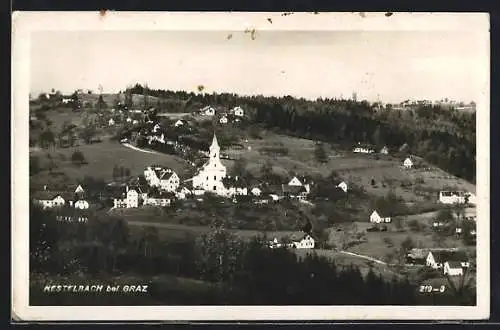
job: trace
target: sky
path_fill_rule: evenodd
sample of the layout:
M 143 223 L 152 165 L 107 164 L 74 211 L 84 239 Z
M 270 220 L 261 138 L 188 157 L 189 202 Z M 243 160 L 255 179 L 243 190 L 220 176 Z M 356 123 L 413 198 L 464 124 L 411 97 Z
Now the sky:
M 477 101 L 484 82 L 484 69 L 489 61 L 489 51 L 476 31 L 323 31 L 257 31 L 253 40 L 250 33 L 225 31 L 66 31 L 41 32 L 33 32 L 31 40 L 31 92 L 34 96 L 53 88 L 68 94 L 79 88 L 97 91 L 100 84 L 104 93 L 114 93 L 136 83 L 147 84 L 150 88 L 175 90 L 196 91 L 198 85 L 203 85 L 206 92 L 227 92 L 248 95 L 288 95 L 313 99 L 320 97 L 351 97 L 354 91 L 358 98 L 372 101 L 399 102 L 408 99 L 425 99 L 436 100 L 446 98 L 464 102 Z

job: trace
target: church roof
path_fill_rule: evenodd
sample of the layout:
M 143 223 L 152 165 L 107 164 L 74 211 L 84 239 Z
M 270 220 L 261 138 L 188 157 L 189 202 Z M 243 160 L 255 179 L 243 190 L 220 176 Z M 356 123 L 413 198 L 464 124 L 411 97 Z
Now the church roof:
M 219 148 L 218 142 L 216 136 L 214 132 L 214 134 L 212 144 L 210 148 L 210 149 L 215 148 Z

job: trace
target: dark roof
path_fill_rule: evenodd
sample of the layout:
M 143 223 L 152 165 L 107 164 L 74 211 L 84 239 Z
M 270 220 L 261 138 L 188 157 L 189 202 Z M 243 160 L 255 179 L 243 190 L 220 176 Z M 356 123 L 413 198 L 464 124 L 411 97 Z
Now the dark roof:
M 38 191 L 34 193 L 33 194 L 33 198 L 34 198 L 38 200 L 52 200 L 58 196 L 59 195 L 65 200 L 71 200 L 74 198 L 74 194 L 72 193 L 56 191 L 48 191 L 44 190 L 46 191 Z
M 163 174 L 160 178 L 162 180 L 169 180 L 171 176 L 176 172 L 173 171 L 168 171 L 164 173 Z
M 462 268 L 461 262 L 457 261 L 448 261 L 448 263 L 451 269 L 452 268 Z
M 301 192 L 306 192 L 306 190 L 304 186 L 298 186 L 282 185 L 282 189 L 283 193 L 296 194 L 303 193 Z
M 464 251 L 431 251 L 436 262 L 441 263 L 453 261 L 463 261 L 467 260 L 467 257 Z

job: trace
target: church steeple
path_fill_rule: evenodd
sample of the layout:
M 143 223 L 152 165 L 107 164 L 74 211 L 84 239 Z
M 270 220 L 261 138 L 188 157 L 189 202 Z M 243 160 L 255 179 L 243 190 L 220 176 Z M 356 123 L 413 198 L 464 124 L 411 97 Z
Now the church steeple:
M 220 147 L 219 147 L 217 139 L 215 133 L 214 134 L 212 144 L 210 147 L 210 158 L 218 158 L 219 156 Z

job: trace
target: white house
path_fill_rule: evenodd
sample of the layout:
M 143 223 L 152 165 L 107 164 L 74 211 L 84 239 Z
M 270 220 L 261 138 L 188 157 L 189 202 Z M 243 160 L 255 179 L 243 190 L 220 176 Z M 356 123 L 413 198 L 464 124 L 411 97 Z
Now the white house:
M 379 224 L 380 223 L 389 223 L 391 222 L 391 218 L 389 217 L 381 217 L 375 209 L 370 216 L 370 222 L 373 223 Z
M 271 241 L 269 242 L 269 246 L 272 250 L 274 248 L 278 248 L 282 247 L 282 245 L 278 240 L 276 237 Z
M 244 116 L 244 110 L 240 107 L 238 106 L 234 108 L 230 111 L 235 115 L 233 116 L 242 117 Z
M 353 152 L 356 153 L 373 153 L 375 152 L 372 147 L 367 145 L 363 145 L 360 143 L 359 142 L 357 146 L 353 148 Z
M 157 187 L 165 191 L 174 192 L 179 187 L 180 183 L 180 179 L 176 173 L 171 169 L 164 168 L 160 166 L 148 166 L 144 171 L 144 176 L 146 180 L 151 187 Z
M 134 189 L 129 189 L 127 185 L 126 189 L 126 193 L 125 198 L 115 198 L 114 201 L 114 207 L 117 208 L 137 208 L 139 205 L 139 193 Z
M 179 199 L 184 199 L 188 196 L 192 194 L 192 192 L 186 187 L 182 187 L 179 191 L 175 192 L 175 196 Z
M 439 269 L 443 267 L 446 262 L 451 262 L 451 261 L 460 263 L 463 268 L 469 267 L 469 263 L 465 254 L 463 251 L 449 250 L 435 250 L 429 252 L 426 259 L 426 265 L 431 268 L 435 269 Z
M 345 192 L 347 192 L 348 188 L 347 184 L 345 184 L 347 183 L 343 181 L 336 186 L 341 189 Z
M 192 178 L 193 189 L 201 189 L 206 191 L 210 191 L 219 195 L 225 195 L 226 190 L 224 186 L 222 181 L 226 174 L 226 167 L 222 163 L 220 159 L 220 148 L 218 144 L 216 136 L 214 134 L 212 143 L 209 149 L 209 160 L 204 164 L 200 170 L 197 175 Z
M 227 124 L 228 122 L 228 118 L 225 116 L 224 116 L 220 118 L 219 121 L 221 124 Z
M 301 240 L 297 241 L 295 241 L 292 243 L 295 248 L 300 249 L 313 249 L 315 245 L 315 241 L 310 235 L 306 234 L 305 234 L 303 238 Z
M 65 205 L 67 201 L 63 197 L 61 193 L 57 193 L 44 190 L 45 191 L 36 192 L 33 197 L 35 201 L 41 205 L 43 209 L 57 207 L 61 207 Z M 65 198 L 68 199 L 68 197 Z
M 78 200 L 74 203 L 74 207 L 78 209 L 88 209 L 90 205 L 89 205 L 88 201 L 81 199 L 79 200 Z
M 466 195 L 464 192 L 458 191 L 440 191 L 439 194 L 439 202 L 443 204 L 461 204 L 465 203 L 466 199 Z
M 164 196 L 159 195 L 156 195 L 152 196 L 148 196 L 148 197 L 144 199 L 143 205 L 155 206 L 159 206 L 163 207 L 168 206 L 170 205 L 171 201 L 170 199 Z
M 380 154 L 388 154 L 389 152 L 387 146 L 385 146 L 380 150 Z
M 155 124 L 152 130 L 153 133 L 158 133 L 156 132 L 160 131 L 161 127 L 158 123 L 156 124 Z
M 179 120 L 176 121 L 174 125 L 175 127 L 179 127 L 184 125 L 184 121 L 179 119 Z
M 413 167 L 413 163 L 411 159 L 410 158 L 406 158 L 403 163 L 403 166 L 407 169 L 409 169 Z
M 255 196 L 260 196 L 262 194 L 262 190 L 260 188 L 256 187 L 255 187 L 251 189 L 251 193 Z
M 453 261 L 449 261 L 444 263 L 443 271 L 444 275 L 455 276 L 459 276 L 463 275 L 463 268 L 460 262 Z
M 134 119 L 132 123 L 133 125 L 137 125 L 139 122 L 139 121 Z
M 127 116 L 126 122 L 130 123 L 131 121 L 132 123 L 132 118 L 128 117 Z
M 201 110 L 202 115 L 207 116 L 214 116 L 216 112 L 216 111 L 213 107 L 209 106 L 207 106 L 202 109 Z
M 112 118 L 110 118 L 108 122 L 109 127 L 110 126 L 114 126 L 115 124 L 115 120 Z
M 179 186 L 180 184 L 180 179 L 177 174 L 173 171 L 165 171 L 160 178 L 160 189 L 166 191 L 171 192 L 175 192 Z

